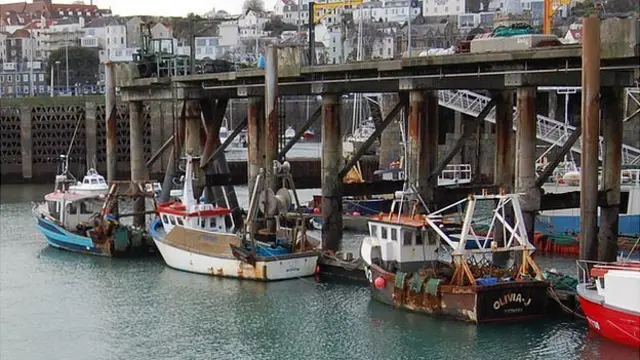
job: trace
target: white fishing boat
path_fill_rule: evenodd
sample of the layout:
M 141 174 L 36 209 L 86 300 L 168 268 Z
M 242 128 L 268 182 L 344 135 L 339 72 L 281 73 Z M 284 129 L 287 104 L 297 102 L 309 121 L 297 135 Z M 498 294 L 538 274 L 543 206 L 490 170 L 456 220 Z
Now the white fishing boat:
M 287 142 L 292 140 L 293 139 L 294 139 L 296 132 L 295 130 L 292 126 L 288 126 L 284 133 L 284 138 Z
M 187 156 L 183 189 L 178 201 L 159 204 L 157 208 L 159 216 L 151 226 L 150 232 L 163 258 L 168 266 L 180 270 L 207 275 L 267 281 L 291 279 L 314 275 L 319 254 L 307 239 L 303 221 L 298 221 L 295 227 L 286 227 L 280 217 L 276 217 L 276 233 L 260 242 L 250 230 L 250 225 L 256 220 L 260 195 L 268 197 L 271 204 L 278 204 L 277 209 L 283 216 L 287 213 L 291 200 L 289 190 L 282 188 L 275 196 L 271 190 L 260 192 L 264 182 L 264 169 L 259 176 L 251 196 L 246 227 L 237 230 L 231 216 L 232 210 L 201 202 L 194 197 L 193 184 L 194 158 Z M 279 171 L 290 178 L 287 162 Z M 276 211 L 271 208 L 262 210 L 267 212 Z
M 77 182 L 73 185 L 69 185 L 69 191 L 73 192 L 80 195 L 91 196 L 95 196 L 106 195 L 109 191 L 109 187 L 105 180 L 103 176 L 98 173 L 94 168 L 90 168 L 86 174 L 83 178 L 82 182 Z

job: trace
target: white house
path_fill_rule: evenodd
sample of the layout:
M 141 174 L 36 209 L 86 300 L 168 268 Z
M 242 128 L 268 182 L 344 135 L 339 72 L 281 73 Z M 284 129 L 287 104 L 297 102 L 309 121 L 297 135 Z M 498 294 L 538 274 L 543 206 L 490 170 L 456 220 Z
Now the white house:
M 297 7 L 299 1 L 295 0 L 277 0 L 274 6 L 273 11 L 274 15 L 283 16 L 286 8 L 288 7 L 295 6 Z
M 195 40 L 196 51 L 195 52 L 196 59 L 200 60 L 206 58 L 215 59 L 222 55 L 220 51 L 219 42 L 219 37 L 196 37 Z
M 268 35 L 264 30 L 264 25 L 268 22 L 269 18 L 267 14 L 263 12 L 256 12 L 252 10 L 248 10 L 245 14 L 238 19 L 238 23 L 240 38 L 244 39 L 249 38 L 264 37 Z
M 0 31 L 0 62 L 2 62 L 6 61 L 7 57 L 6 48 L 6 40 L 9 34 L 10 33 Z
M 457 15 L 462 14 L 466 12 L 466 0 L 423 0 L 423 16 L 438 16 Z
M 152 38 L 158 39 L 159 38 L 164 39 L 168 39 L 173 37 L 172 34 L 172 29 L 170 25 L 161 23 L 155 23 L 151 28 L 151 32 Z
M 409 13 L 409 0 L 395 0 L 391 1 L 372 1 L 365 3 L 360 7 L 353 10 L 353 18 L 356 23 L 362 20 L 367 21 L 374 20 L 372 21 L 394 22 L 403 23 L 408 21 Z M 421 14 L 422 1 L 416 2 L 417 6 L 411 8 L 411 16 L 414 18 Z
M 240 45 L 240 39 L 239 41 L 240 34 L 240 30 L 237 21 L 232 21 L 228 22 L 224 22 L 218 26 L 219 40 L 219 46 L 234 48 Z

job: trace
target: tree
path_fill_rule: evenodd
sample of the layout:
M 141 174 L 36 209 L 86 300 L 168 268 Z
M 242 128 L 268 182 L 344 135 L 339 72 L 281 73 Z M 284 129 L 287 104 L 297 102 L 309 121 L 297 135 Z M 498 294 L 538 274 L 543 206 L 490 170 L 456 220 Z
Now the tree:
M 68 51 L 69 85 L 78 83 L 83 84 L 96 84 L 99 78 L 99 66 L 100 62 L 97 50 L 93 49 L 76 46 L 69 46 Z M 66 84 L 66 51 L 64 46 L 50 54 L 47 65 L 47 82 L 50 82 L 51 67 L 56 66 L 55 71 L 60 71 L 59 77 L 61 84 Z M 56 64 L 57 60 L 60 62 L 59 68 Z
M 250 10 L 257 12 L 264 12 L 264 8 L 265 8 L 263 0 L 245 0 L 243 4 L 243 12 L 245 13 Z
M 270 32 L 271 36 L 279 37 L 283 31 L 292 31 L 297 30 L 297 26 L 292 24 L 286 23 L 283 22 L 280 17 L 274 15 L 269 21 L 265 23 L 264 27 L 264 31 Z

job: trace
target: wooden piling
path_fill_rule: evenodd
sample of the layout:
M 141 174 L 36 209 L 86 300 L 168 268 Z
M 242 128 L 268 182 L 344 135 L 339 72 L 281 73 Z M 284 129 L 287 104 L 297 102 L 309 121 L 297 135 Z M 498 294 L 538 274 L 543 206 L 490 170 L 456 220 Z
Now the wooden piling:
M 511 90 L 506 90 L 495 93 L 492 97 L 496 99 L 496 144 L 494 161 L 494 184 L 503 189 L 505 193 L 509 193 L 513 191 L 514 176 L 515 170 L 513 139 L 513 94 Z M 497 222 L 494 237 L 499 246 L 504 246 L 505 242 L 504 235 L 505 235 L 502 223 Z M 493 260 L 495 264 L 500 265 L 505 264 L 509 257 L 509 253 L 503 252 L 493 254 Z M 510 212 L 505 212 L 506 221 L 513 225 L 513 214 Z
M 265 71 L 265 135 L 264 163 L 263 165 L 266 169 L 266 188 L 276 192 L 278 185 L 277 179 L 273 169 L 274 160 L 278 160 L 278 146 L 280 138 L 280 134 L 278 120 L 278 69 L 277 48 L 273 45 L 269 45 L 266 52 Z M 275 221 L 267 216 L 267 227 L 271 233 L 275 230 Z M 270 199 L 266 197 L 267 203 Z M 265 208 L 270 207 L 266 204 Z
M 339 175 L 343 163 L 342 156 L 342 139 L 340 129 L 340 107 L 338 95 L 332 94 L 323 94 L 322 123 L 322 215 L 323 219 L 322 240 L 322 249 L 336 251 L 340 248 L 342 236 L 342 190 L 343 182 Z
M 587 260 L 596 260 L 598 251 L 597 234 L 598 152 L 599 142 L 600 76 L 600 19 L 594 16 L 583 18 L 582 67 L 582 125 L 581 146 L 580 213 L 581 228 L 580 259 Z
M 598 260 L 610 262 L 616 261 L 618 233 L 621 180 L 622 148 L 624 105 L 625 94 L 623 88 L 608 88 L 603 92 L 604 114 L 603 128 L 604 142 L 604 154 L 602 170 L 602 190 L 606 191 L 607 207 L 601 207 L 600 217 L 600 225 L 598 239 Z
M 116 135 L 117 129 L 116 93 L 115 89 L 116 85 L 114 63 L 107 61 L 105 64 L 105 93 L 106 145 L 107 178 L 108 182 L 110 183 L 115 180 L 117 169 L 116 151 L 117 141 Z

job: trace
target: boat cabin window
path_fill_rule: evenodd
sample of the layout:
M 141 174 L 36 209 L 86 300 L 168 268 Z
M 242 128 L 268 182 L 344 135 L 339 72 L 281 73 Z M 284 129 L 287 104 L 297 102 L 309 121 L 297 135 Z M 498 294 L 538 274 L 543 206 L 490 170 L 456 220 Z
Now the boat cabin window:
M 54 201 L 49 201 L 47 202 L 48 210 L 49 214 L 54 217 L 58 217 L 58 209 L 57 205 L 58 203 Z
M 404 230 L 403 231 L 403 246 L 410 246 L 412 245 L 413 235 L 413 231 L 406 229 Z
M 97 184 L 98 183 L 97 179 L 91 179 L 91 184 Z
M 372 236 L 376 236 L 377 238 L 378 234 L 378 226 L 374 225 L 371 225 L 370 230 L 370 232 Z
M 216 227 L 216 219 L 215 217 L 211 217 L 210 220 L 210 226 L 212 229 Z
M 181 217 L 177 217 L 177 223 L 182 226 L 183 225 L 184 225 L 183 221 Z
M 416 232 L 415 235 L 415 245 L 422 245 L 423 243 L 422 234 L 420 232 Z
M 80 213 L 83 214 L 91 214 L 93 213 L 91 205 L 85 202 L 81 202 L 80 205 Z
M 391 231 L 391 238 L 389 238 L 393 241 L 397 241 L 398 239 L 398 229 L 394 228 L 392 228 Z
M 169 218 L 171 225 L 176 225 L 175 217 L 173 216 L 169 216 Z
M 98 178 L 98 183 L 101 184 L 105 184 L 105 180 L 101 178 L 99 180 Z
M 170 223 L 169 222 L 168 219 L 166 215 L 162 215 L 162 222 L 166 224 Z
M 89 184 L 89 179 L 84 179 L 83 182 L 85 184 Z
M 386 240 L 388 237 L 388 228 L 384 226 L 381 226 L 381 239 Z
M 204 229 L 206 225 L 206 218 L 199 218 L 199 222 L 202 229 Z
M 70 203 L 71 204 L 67 204 L 66 209 L 68 214 L 76 214 L 77 210 L 76 206 L 74 204 Z

